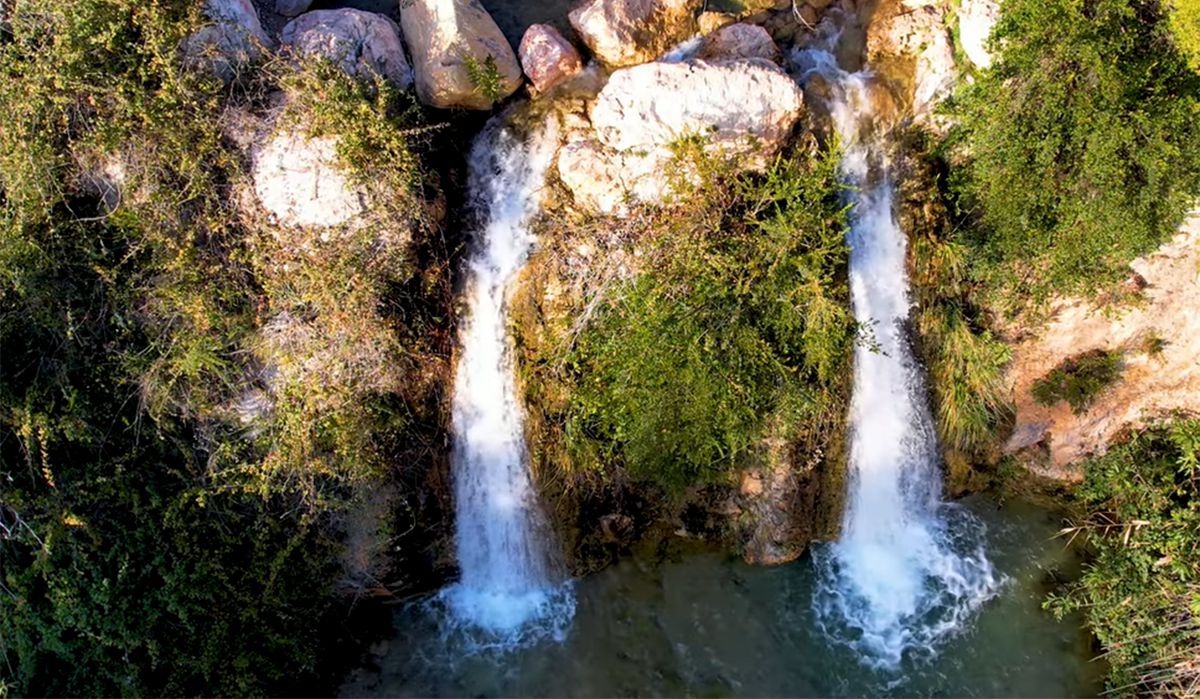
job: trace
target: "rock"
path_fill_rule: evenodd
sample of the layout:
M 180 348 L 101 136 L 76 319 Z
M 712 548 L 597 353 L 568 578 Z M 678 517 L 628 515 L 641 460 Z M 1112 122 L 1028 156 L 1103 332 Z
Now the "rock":
M 953 85 L 956 70 L 951 42 L 945 23 L 944 9 L 939 5 L 925 4 L 925 0 L 910 0 L 890 7 L 891 14 L 874 18 L 867 31 L 866 44 L 868 62 L 874 65 L 891 65 L 885 72 L 890 78 L 903 85 L 911 102 L 913 115 L 921 119 L 930 117 L 932 106 L 949 92 Z
M 805 0 L 806 4 L 812 7 L 817 10 L 823 10 L 831 4 L 832 0 Z
M 489 55 L 494 62 L 498 78 L 496 99 L 504 99 L 521 86 L 521 70 L 512 48 L 492 18 L 476 0 L 401 0 L 400 7 L 402 32 L 413 61 L 417 95 L 427 105 L 442 108 L 490 109 L 495 101 L 476 87 L 471 78 L 465 57 L 470 56 L 480 68 L 486 66 Z
M 275 12 L 285 17 L 295 17 L 307 11 L 313 0 L 276 0 L 275 5 Z
M 348 74 L 367 78 L 376 73 L 405 89 L 412 85 L 412 71 L 405 57 L 397 25 L 386 16 L 354 9 L 321 10 L 305 13 L 285 26 L 280 34 L 281 42 L 297 52 L 309 55 L 326 57 Z
M 279 131 L 271 136 L 265 143 L 251 151 L 253 187 L 259 202 L 273 217 L 277 223 L 287 226 L 312 227 L 330 227 L 350 223 L 367 211 L 365 194 L 362 189 L 352 186 L 341 169 L 336 156 L 336 138 L 331 136 L 309 139 L 301 129 Z
M 729 13 L 712 11 L 705 11 L 699 15 L 697 19 L 698 29 L 701 34 L 706 35 L 720 28 L 729 24 L 735 23 L 737 19 L 735 15 Z
M 805 4 L 799 8 L 798 13 L 802 24 L 803 24 L 807 27 L 815 27 L 819 19 L 817 10 L 811 5 Z
M 716 147 L 745 152 L 751 136 L 759 143 L 754 149 L 763 156 L 772 155 L 790 133 L 802 110 L 802 93 L 794 81 L 773 63 L 760 59 L 740 59 L 716 63 L 690 61 L 678 63 L 652 63 L 616 71 L 597 97 L 590 114 L 599 142 L 618 151 L 666 146 L 686 134 L 705 134 Z
M 723 59 L 756 58 L 777 62 L 782 59 L 782 54 L 768 33 L 763 27 L 747 24 L 732 24 L 723 27 L 705 36 L 702 44 L 697 54 L 697 58 L 710 61 Z
M 959 31 L 959 40 L 964 52 L 973 64 L 981 68 L 990 66 L 992 57 L 985 44 L 999 15 L 999 8 L 997 0 L 962 0 L 957 12 Z
M 534 24 L 528 28 L 522 38 L 519 48 L 520 59 L 523 70 L 537 91 L 544 92 L 582 69 L 582 62 L 579 53 L 553 26 L 546 24 Z
M 662 166 L 671 159 L 671 152 L 658 148 L 623 154 L 604 147 L 592 137 L 568 142 L 559 152 L 557 168 L 560 180 L 572 192 L 576 205 L 585 210 L 603 214 L 623 214 L 628 203 L 652 203 L 660 201 L 669 189 L 669 179 Z
M 213 23 L 201 28 L 185 39 L 182 46 L 185 65 L 211 71 L 213 75 L 226 82 L 233 80 L 247 65 L 261 58 L 273 45 L 263 29 L 258 14 L 250 0 L 206 0 L 202 11 Z
M 652 60 L 665 51 L 695 34 L 698 27 L 694 15 L 700 4 L 700 0 L 586 0 L 569 13 L 568 17 L 571 25 L 598 60 L 612 67 L 630 66 Z

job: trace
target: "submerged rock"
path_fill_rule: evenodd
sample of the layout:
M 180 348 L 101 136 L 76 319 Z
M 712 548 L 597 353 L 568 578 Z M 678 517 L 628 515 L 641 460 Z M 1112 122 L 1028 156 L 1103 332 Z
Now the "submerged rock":
M 306 227 L 332 227 L 350 223 L 367 212 L 365 191 L 352 185 L 342 170 L 336 154 L 336 137 L 309 138 L 299 129 L 278 131 L 251 152 L 253 187 L 259 203 L 280 225 Z
M 208 70 L 221 80 L 230 81 L 249 64 L 260 59 L 272 46 L 272 42 L 263 29 L 257 12 L 251 0 L 205 0 L 203 12 L 213 22 L 201 28 L 186 38 L 183 43 L 184 62 L 188 65 Z
M 697 32 L 695 14 L 701 4 L 698 0 L 586 0 L 569 13 L 569 22 L 598 60 L 614 68 L 649 62 L 674 45 L 691 37 Z
M 417 95 L 424 104 L 440 108 L 490 109 L 494 101 L 484 88 L 473 81 L 468 65 L 472 61 L 481 70 L 488 70 L 489 60 L 495 67 L 495 99 L 504 99 L 521 86 L 521 70 L 511 46 L 487 11 L 475 0 L 401 0 L 400 7 L 402 32 L 413 62 Z
M 326 57 L 347 74 L 368 77 L 372 74 L 379 74 L 405 89 L 412 84 L 412 71 L 405 57 L 398 26 L 390 19 L 378 14 L 347 8 L 332 10 L 320 10 L 304 14 L 286 25 L 281 34 L 281 42 L 298 52 L 314 56 Z
M 307 11 L 313 0 L 276 0 L 275 5 L 275 12 L 285 17 L 295 17 Z
M 545 92 L 563 80 L 582 70 L 582 62 L 578 51 L 553 26 L 546 24 L 534 24 L 527 29 L 520 43 L 519 52 L 522 68 L 538 92 Z

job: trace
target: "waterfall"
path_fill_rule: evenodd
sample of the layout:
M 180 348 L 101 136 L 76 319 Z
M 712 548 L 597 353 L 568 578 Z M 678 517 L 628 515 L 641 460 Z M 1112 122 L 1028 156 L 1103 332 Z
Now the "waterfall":
M 869 330 L 869 339 L 855 348 L 852 404 L 849 417 L 848 487 L 840 540 L 815 551 L 822 578 L 813 606 L 828 636 L 854 648 L 866 663 L 882 668 L 899 668 L 903 659 L 932 654 L 938 641 L 963 627 L 976 610 L 997 592 L 998 581 L 984 550 L 983 526 L 965 510 L 941 501 L 941 479 L 935 434 L 926 401 L 925 379 L 910 347 L 906 325 L 910 305 L 906 272 L 906 238 L 896 220 L 883 131 L 871 102 L 870 74 L 842 72 L 829 52 L 810 48 L 795 56 L 808 75 L 819 74 L 829 85 L 828 107 L 843 150 L 841 170 L 849 189 L 849 274 L 854 317 Z
M 461 578 L 439 596 L 450 612 L 451 629 L 483 632 L 483 645 L 504 647 L 549 634 L 561 637 L 574 611 L 569 583 L 556 584 L 550 568 L 549 530 L 532 485 L 523 433 L 523 409 L 515 388 L 512 345 L 507 332 L 507 295 L 534 242 L 528 226 L 538 210 L 541 187 L 558 139 L 552 124 L 521 142 L 499 117 L 495 118 L 474 141 L 470 154 L 468 183 L 474 208 L 484 221 L 471 240 L 466 293 L 468 312 L 460 331 L 461 352 L 458 361 L 452 410 L 452 465 L 456 511 L 456 539 Z

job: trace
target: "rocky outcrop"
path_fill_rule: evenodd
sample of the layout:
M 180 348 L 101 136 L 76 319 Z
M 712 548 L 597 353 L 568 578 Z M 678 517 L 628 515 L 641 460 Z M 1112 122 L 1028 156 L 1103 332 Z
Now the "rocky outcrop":
M 295 17 L 307 11 L 313 0 L 276 0 L 274 7 L 276 13 L 285 17 Z
M 999 6 L 997 0 L 961 0 L 957 13 L 959 42 L 968 59 L 976 66 L 983 68 L 990 67 L 992 57 L 985 44 L 999 15 Z
M 586 0 L 569 13 L 570 23 L 597 59 L 611 67 L 623 67 L 651 61 L 673 46 L 693 36 L 697 31 L 695 15 L 701 4 L 699 0 Z
M 285 26 L 280 37 L 282 43 L 298 53 L 327 58 L 347 74 L 365 77 L 377 74 L 406 89 L 412 84 L 411 69 L 405 57 L 398 26 L 386 16 L 353 9 L 317 10 L 303 14 Z
M 1172 241 L 1129 265 L 1144 281 L 1144 301 L 1137 306 L 1107 313 L 1080 299 L 1063 299 L 1055 303 L 1052 321 L 1015 346 L 1008 374 L 1016 406 L 1015 428 L 1004 449 L 1018 455 L 1035 474 L 1058 480 L 1077 481 L 1084 475 L 1075 463 L 1089 455 L 1103 453 L 1108 442 L 1128 425 L 1138 426 L 1151 419 L 1167 416 L 1175 411 L 1200 412 L 1200 211 L 1196 211 Z M 1123 351 L 1123 367 L 1120 379 L 1097 397 L 1088 408 L 1076 415 L 1064 401 L 1052 406 L 1039 405 L 1031 396 L 1031 386 L 1065 359 L 1095 349 Z
M 544 92 L 583 69 L 579 52 L 553 26 L 545 24 L 534 24 L 528 28 L 522 38 L 519 48 L 520 61 L 525 74 L 537 91 Z
M 768 32 L 760 26 L 741 23 L 723 26 L 706 35 L 697 53 L 696 58 L 708 61 L 743 58 L 758 58 L 778 63 L 784 57 Z
M 512 95 L 521 85 L 521 71 L 512 48 L 492 18 L 476 0 L 402 0 L 400 4 L 401 23 L 404 39 L 411 53 L 414 70 L 417 95 L 427 105 L 442 108 L 490 109 L 495 100 Z M 495 94 L 489 94 L 486 86 L 476 84 L 469 69 L 470 63 L 485 72 L 494 64 Z
M 221 80 L 232 81 L 245 67 L 261 58 L 272 46 L 272 42 L 263 29 L 257 12 L 251 0 L 206 0 L 203 11 L 205 16 L 213 22 L 201 28 L 185 39 L 182 46 L 185 64 L 210 72 Z
M 953 48 L 946 22 L 945 10 L 941 4 L 930 0 L 882 0 L 867 30 L 866 45 L 867 61 L 898 85 L 901 93 L 911 99 L 911 114 L 920 119 L 928 118 L 934 104 L 950 92 L 956 73 Z
M 251 151 L 253 188 L 259 203 L 272 217 L 275 223 L 286 226 L 309 227 L 331 227 L 350 224 L 367 212 L 366 192 L 352 185 L 341 168 L 336 155 L 336 137 L 309 138 L 298 128 L 277 131 Z
M 752 162 L 773 154 L 790 134 L 802 111 L 802 94 L 794 81 L 777 66 L 762 59 L 743 59 L 713 63 L 697 60 L 674 63 L 658 62 L 615 71 L 590 108 L 590 127 L 571 129 L 558 162 L 558 174 L 582 208 L 601 213 L 621 213 L 626 201 L 659 202 L 667 192 L 669 178 L 663 168 L 672 160 L 668 146 L 685 135 L 704 135 L 710 147 L 732 153 L 752 155 Z

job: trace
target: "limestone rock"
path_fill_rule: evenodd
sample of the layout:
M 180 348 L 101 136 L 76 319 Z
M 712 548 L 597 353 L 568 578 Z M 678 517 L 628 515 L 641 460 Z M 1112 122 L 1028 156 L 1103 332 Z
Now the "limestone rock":
M 973 64 L 981 68 L 990 66 L 992 57 L 985 44 L 999 15 L 999 8 L 997 0 L 962 0 L 957 12 L 959 31 L 959 40 L 964 52 Z
M 519 52 L 522 68 L 536 90 L 543 92 L 582 69 L 582 62 L 579 53 L 553 26 L 545 24 L 534 24 L 528 28 L 522 38 L 519 48 Z
M 307 11 L 313 0 L 276 0 L 275 5 L 275 12 L 285 17 L 295 17 Z
M 694 16 L 701 3 L 697 0 L 585 0 L 568 15 L 570 23 L 598 60 L 613 67 L 629 66 L 650 61 L 671 47 L 689 38 L 696 33 L 697 27 Z
M 665 146 L 687 134 L 703 134 L 716 146 L 745 153 L 750 136 L 758 142 L 757 152 L 768 157 L 783 143 L 802 112 L 802 94 L 795 81 L 773 64 L 761 59 L 739 59 L 715 63 L 692 61 L 673 63 L 652 63 L 616 71 L 597 98 L 590 114 L 598 139 L 602 144 L 619 151 Z
M 487 11 L 475 0 L 400 0 L 401 29 L 413 61 L 417 95 L 427 105 L 442 108 L 490 109 L 494 101 L 479 90 L 472 81 L 464 56 L 470 56 L 482 68 L 490 57 L 494 61 L 499 77 L 499 99 L 509 96 L 521 86 L 521 70 L 511 46 Z
M 671 153 L 663 147 L 626 153 L 615 152 L 590 137 L 568 143 L 560 150 L 558 158 L 558 171 L 561 182 L 571 191 L 577 205 L 586 210 L 604 214 L 623 214 L 628 203 L 651 203 L 660 201 L 669 191 L 669 179 L 662 166 L 670 160 Z
M 888 7 L 890 14 L 875 17 L 868 29 L 866 43 L 868 62 L 874 65 L 883 65 L 887 74 L 903 84 L 911 101 L 912 113 L 919 118 L 928 117 L 933 105 L 947 94 L 953 86 L 956 69 L 951 41 L 945 22 L 945 11 L 940 5 L 930 4 L 925 0 L 908 0 Z
M 199 29 L 184 40 L 183 45 L 184 62 L 188 65 L 210 71 L 221 80 L 230 81 L 247 65 L 261 58 L 264 51 L 272 48 L 272 42 L 263 29 L 258 14 L 251 0 L 205 0 L 203 12 L 213 22 Z
M 407 89 L 412 84 L 411 69 L 405 57 L 397 25 L 391 20 L 383 15 L 348 8 L 307 12 L 283 27 L 280 37 L 282 43 L 301 53 L 328 58 L 346 73 L 363 77 L 376 73 Z
M 697 19 L 698 29 L 700 33 L 706 35 L 711 33 L 724 26 L 737 22 L 736 16 L 730 13 L 711 11 L 705 11 L 700 14 Z
M 349 223 L 367 211 L 365 192 L 350 183 L 338 164 L 336 153 L 336 138 L 331 136 L 308 139 L 301 129 L 278 131 L 251 152 L 253 186 L 259 202 L 274 218 L 277 223 L 287 226 L 314 227 L 331 227 Z
M 759 58 L 778 63 L 782 58 L 782 54 L 768 32 L 762 26 L 738 23 L 724 26 L 705 36 L 696 57 L 703 60 L 749 58 Z

